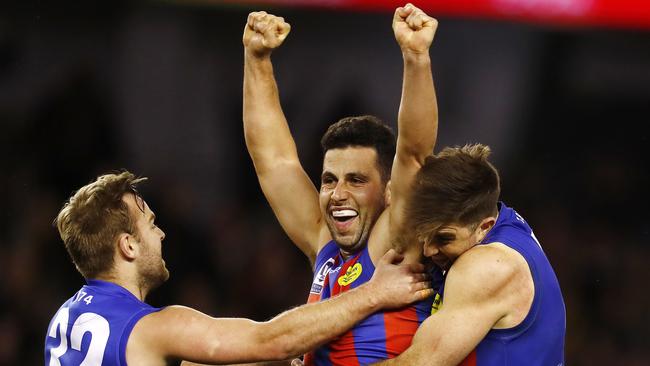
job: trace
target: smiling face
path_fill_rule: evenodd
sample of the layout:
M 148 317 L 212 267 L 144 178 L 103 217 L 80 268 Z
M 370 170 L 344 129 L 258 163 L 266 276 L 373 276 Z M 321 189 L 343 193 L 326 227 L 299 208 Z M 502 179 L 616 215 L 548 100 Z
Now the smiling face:
M 344 255 L 350 255 L 357 252 L 366 244 L 371 228 L 385 207 L 385 184 L 382 180 L 377 165 L 377 154 L 374 148 L 366 147 L 348 147 L 328 150 L 325 154 L 321 179 L 320 198 L 321 211 L 333 239 L 341 249 Z
M 165 238 L 165 234 L 155 223 L 155 215 L 153 212 L 142 198 L 133 194 L 127 194 L 125 198 L 135 223 L 137 232 L 136 239 L 142 246 L 141 254 L 137 259 L 140 285 L 145 288 L 153 289 L 159 286 L 169 278 L 169 272 L 162 257 L 161 241 Z

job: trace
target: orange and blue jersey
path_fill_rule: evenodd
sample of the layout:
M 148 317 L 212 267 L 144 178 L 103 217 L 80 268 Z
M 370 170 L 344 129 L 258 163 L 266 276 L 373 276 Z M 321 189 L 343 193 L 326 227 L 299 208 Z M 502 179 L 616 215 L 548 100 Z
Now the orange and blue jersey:
M 519 325 L 506 329 L 492 329 L 459 366 L 514 366 L 518 365 L 537 366 L 564 366 L 564 344 L 566 329 L 565 306 L 557 278 L 541 246 L 526 221 L 514 210 L 500 202 L 498 220 L 480 244 L 499 242 L 515 250 L 524 257 L 527 262 L 531 272 L 535 288 L 534 297 L 529 313 Z M 444 288 L 438 292 L 443 293 Z
M 305 360 L 305 366 L 349 366 L 366 365 L 395 357 L 407 349 L 410 345 L 414 334 L 419 326 L 431 313 L 432 299 L 428 299 L 398 310 L 377 312 L 359 323 L 355 327 L 331 342 L 306 355 Z M 326 299 L 357 287 L 370 280 L 374 272 L 375 267 L 370 258 L 367 246 L 361 251 L 345 260 L 340 254 L 340 250 L 334 241 L 330 241 L 318 254 L 315 265 L 315 271 L 308 301 L 310 303 Z

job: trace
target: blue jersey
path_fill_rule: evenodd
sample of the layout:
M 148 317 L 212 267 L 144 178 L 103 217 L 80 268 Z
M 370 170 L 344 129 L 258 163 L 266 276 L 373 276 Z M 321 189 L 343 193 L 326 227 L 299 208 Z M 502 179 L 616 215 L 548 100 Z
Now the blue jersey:
M 557 278 L 538 241 L 526 221 L 514 210 L 499 202 L 499 214 L 496 223 L 480 244 L 501 243 L 513 249 L 523 256 L 528 264 L 534 284 L 534 298 L 529 312 L 523 321 L 515 327 L 506 329 L 492 329 L 460 365 L 467 366 L 560 366 L 564 365 L 564 343 L 566 328 L 565 306 Z
M 305 366 L 353 366 L 364 365 L 395 357 L 410 346 L 413 336 L 419 326 L 431 312 L 432 298 L 397 310 L 380 311 L 361 321 L 350 330 L 328 344 L 322 346 L 305 356 Z M 374 272 L 375 268 L 370 257 L 367 246 L 355 255 L 345 259 L 340 254 L 340 250 L 334 241 L 330 241 L 318 254 L 316 260 L 314 277 L 308 301 L 313 302 L 324 300 L 356 287 L 370 280 Z
M 146 315 L 161 310 L 142 302 L 126 289 L 113 283 L 97 280 L 88 280 L 86 285 L 82 288 L 59 309 L 50 323 L 45 341 L 45 366 L 90 366 L 127 365 L 125 355 L 127 342 L 131 331 L 139 319 Z

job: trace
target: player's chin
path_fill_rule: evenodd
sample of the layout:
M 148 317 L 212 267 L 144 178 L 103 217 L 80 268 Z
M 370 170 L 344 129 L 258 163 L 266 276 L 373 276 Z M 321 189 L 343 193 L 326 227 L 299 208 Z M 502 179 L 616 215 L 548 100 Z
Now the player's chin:
M 356 252 L 361 245 L 362 247 L 361 239 L 359 233 L 353 232 L 355 233 L 350 233 L 342 234 L 336 233 L 332 236 L 334 240 L 340 248 L 345 250 L 349 252 Z

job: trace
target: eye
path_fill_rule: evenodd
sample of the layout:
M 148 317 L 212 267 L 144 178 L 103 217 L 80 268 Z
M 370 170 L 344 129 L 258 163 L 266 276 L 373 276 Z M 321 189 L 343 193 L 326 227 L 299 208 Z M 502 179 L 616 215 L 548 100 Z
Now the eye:
M 324 175 L 321 179 L 321 185 L 323 186 L 330 187 L 336 184 L 336 179 L 332 176 L 328 174 L 329 175 Z
M 433 239 L 434 242 L 440 245 L 446 245 L 452 242 L 456 239 L 455 235 L 442 233 L 443 234 L 436 234 Z

